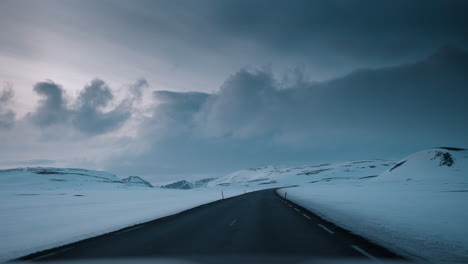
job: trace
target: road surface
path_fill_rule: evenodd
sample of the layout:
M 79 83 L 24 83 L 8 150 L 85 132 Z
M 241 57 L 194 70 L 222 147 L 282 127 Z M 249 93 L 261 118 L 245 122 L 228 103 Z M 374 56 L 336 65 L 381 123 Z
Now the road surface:
M 362 258 L 373 260 L 398 257 L 385 249 L 369 242 L 319 218 L 306 210 L 280 198 L 273 190 L 265 190 L 251 193 L 202 206 L 182 213 L 79 242 L 27 256 L 21 259 L 37 261 L 55 260 L 146 258 L 176 257 L 180 259 L 201 260 L 213 258 L 218 262 L 222 259 L 247 257 L 288 260 L 287 262 L 301 261 L 305 259 L 330 258 Z

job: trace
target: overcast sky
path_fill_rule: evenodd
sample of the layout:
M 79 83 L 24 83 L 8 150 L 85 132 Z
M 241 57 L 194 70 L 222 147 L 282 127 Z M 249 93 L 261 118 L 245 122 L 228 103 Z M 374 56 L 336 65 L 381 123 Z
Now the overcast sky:
M 439 146 L 468 147 L 468 55 L 468 1 L 363 1 L 341 0 L 332 1 L 214 0 L 181 1 L 59 0 L 2 0 L 0 6 L 0 167 L 35 166 L 66 166 L 108 170 L 121 176 L 143 175 L 155 182 L 183 178 L 201 178 L 207 176 L 220 176 L 233 170 L 264 164 L 291 164 L 373 158 L 395 159 L 421 149 Z

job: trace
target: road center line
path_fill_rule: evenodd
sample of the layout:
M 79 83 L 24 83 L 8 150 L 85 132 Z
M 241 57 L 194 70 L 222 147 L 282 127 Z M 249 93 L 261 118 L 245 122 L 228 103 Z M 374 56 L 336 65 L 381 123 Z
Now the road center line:
M 326 227 L 320 224 L 317 225 L 320 227 L 331 234 L 334 234 L 334 232 Z
M 303 214 L 303 216 L 310 220 L 311 220 L 311 218 L 305 214 Z
M 355 245 L 351 245 L 352 248 L 357 251 L 363 255 L 376 262 L 379 262 L 380 264 L 380 260 L 368 253 L 362 249 Z
M 34 260 L 39 260 L 53 255 L 67 251 L 74 248 L 75 247 L 71 247 L 67 248 L 53 252 L 37 257 L 32 260 L 36 261 Z
M 299 209 L 295 208 L 293 209 L 296 210 L 298 212 L 300 212 Z
M 237 221 L 237 218 L 233 220 L 229 225 L 229 226 L 233 226 Z

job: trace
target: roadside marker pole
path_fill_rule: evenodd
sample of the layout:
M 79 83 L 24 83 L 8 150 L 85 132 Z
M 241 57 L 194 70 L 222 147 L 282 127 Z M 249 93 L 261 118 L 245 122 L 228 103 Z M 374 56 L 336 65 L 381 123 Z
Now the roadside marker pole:
M 284 197 L 284 199 L 287 199 L 287 192 L 285 192 Z
M 222 199 L 224 199 L 224 195 L 223 191 L 221 191 L 222 197 Z

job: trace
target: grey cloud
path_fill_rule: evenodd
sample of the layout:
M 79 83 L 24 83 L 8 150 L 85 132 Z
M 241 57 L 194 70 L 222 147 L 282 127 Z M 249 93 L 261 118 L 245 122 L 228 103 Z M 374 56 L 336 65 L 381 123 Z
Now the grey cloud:
M 195 120 L 195 116 L 199 111 L 202 106 L 211 95 L 206 93 L 196 92 L 176 92 L 161 90 L 153 92 L 153 96 L 156 101 L 151 118 L 146 119 L 139 128 L 143 140 L 150 139 L 151 143 L 157 141 L 160 139 L 164 140 L 181 136 L 186 136 L 190 137 L 196 125 Z
M 105 83 L 103 80 L 95 79 L 82 90 L 78 98 L 78 107 L 74 112 L 73 123 L 79 131 L 89 134 L 99 134 L 108 132 L 119 128 L 124 122 L 130 118 L 131 114 L 131 109 L 124 103 L 117 106 L 112 110 L 105 112 L 103 109 L 113 100 L 113 95 L 109 87 Z
M 39 107 L 32 113 L 29 116 L 34 123 L 42 127 L 46 127 L 57 124 L 70 124 L 77 130 L 82 133 L 90 135 L 100 134 L 112 131 L 120 127 L 124 122 L 130 118 L 132 109 L 129 104 L 123 102 L 107 112 L 105 109 L 113 100 L 113 93 L 103 80 L 93 79 L 90 84 L 86 85 L 79 95 L 74 106 L 69 106 L 64 97 L 64 91 L 62 87 L 52 81 L 42 82 L 35 85 L 34 91 L 44 97 L 41 101 Z
M 176 0 L 159 2 L 144 1 L 137 5 L 125 2 L 112 6 L 118 10 L 125 8 L 133 11 L 125 14 L 132 18 L 125 28 L 133 29 L 132 34 L 142 34 L 147 29 L 156 28 L 173 50 L 186 55 L 186 50 L 217 51 L 226 51 L 256 57 L 261 53 L 272 54 L 270 59 L 279 58 L 294 57 L 298 60 L 319 67 L 335 68 L 342 64 L 350 65 L 377 65 L 415 59 L 446 43 L 454 43 L 468 48 L 468 20 L 465 15 L 468 5 L 467 1 L 417 1 L 409 2 L 404 0 L 390 1 L 317 1 L 299 0 L 294 2 L 278 0 L 241 1 L 213 0 L 198 1 L 191 3 Z M 146 45 L 150 46 L 160 41 L 156 36 L 148 35 Z M 180 11 L 180 5 L 186 6 L 191 15 Z M 179 47 L 189 42 L 191 47 Z M 107 8 L 108 4 L 104 4 L 99 8 Z M 140 46 L 145 44 L 127 43 Z M 141 10 L 153 10 L 153 12 L 145 12 Z M 124 40 L 130 42 L 137 38 Z
M 422 149 L 442 145 L 465 147 L 468 141 L 468 124 L 463 121 L 468 113 L 468 106 L 465 101 L 468 96 L 468 53 L 454 48 L 446 48 L 417 63 L 377 69 L 363 69 L 326 82 L 312 83 L 301 80 L 286 87 L 268 70 L 247 71 L 242 70 L 228 78 L 217 94 L 201 94 L 155 91 L 156 98 L 162 102 L 155 110 L 155 115 L 147 122 L 160 124 L 157 130 L 147 125 L 142 127 L 141 139 L 151 146 L 147 153 L 128 160 L 129 167 L 121 166 L 122 171 L 137 167 L 143 171 L 166 175 L 185 172 L 200 173 L 222 173 L 238 168 L 268 163 L 280 163 L 369 158 L 370 153 L 382 158 L 394 158 Z M 162 140 L 156 140 L 162 131 L 167 132 Z
M 90 84 L 86 85 L 79 95 L 78 100 L 79 108 L 85 108 L 93 109 L 106 107 L 113 98 L 113 95 L 110 89 L 105 82 L 99 79 L 93 79 Z
M 0 165 L 17 166 L 38 166 L 51 165 L 57 162 L 55 160 L 41 159 L 33 159 L 32 160 L 28 160 L 8 161 L 2 161 L 1 160 Z
M 7 110 L 5 111 L 0 111 L 0 129 L 8 129 L 12 128 L 15 122 L 15 118 L 16 114 L 11 110 Z
M 0 96 L 0 129 L 9 129 L 13 127 L 14 126 L 16 113 L 11 109 L 9 107 L 12 101 L 14 96 L 14 92 L 12 88 L 8 86 L 1 91 Z
M 66 101 L 64 97 L 64 93 L 63 88 L 59 85 L 51 81 L 37 83 L 34 87 L 35 92 L 42 97 L 38 107 L 34 113 L 30 115 L 34 123 L 42 127 L 44 127 L 64 122 L 68 120 L 70 116 L 70 112 L 67 108 Z
M 266 0 L 248 1 L 211 0 L 189 1 L 174 0 L 153 1 L 149 0 L 135 1 L 120 0 L 84 1 L 79 2 L 29 3 L 35 8 L 25 9 L 17 0 L 4 3 L 0 12 L 0 29 L 14 36 L 15 42 L 6 37 L 0 45 L 17 54 L 40 54 L 40 50 L 29 37 L 33 28 L 47 32 L 66 33 L 66 40 L 73 41 L 73 36 L 80 36 L 84 28 L 88 37 L 84 43 L 90 44 L 90 54 L 102 54 L 107 47 L 99 45 L 107 40 L 130 51 L 117 57 L 115 61 L 120 62 L 136 53 L 142 54 L 145 60 L 140 61 L 140 67 L 151 72 L 154 60 L 162 59 L 170 64 L 175 64 L 212 80 L 210 84 L 218 83 L 219 77 L 209 75 L 215 72 L 224 74 L 245 65 L 271 62 L 286 65 L 308 64 L 317 79 L 324 79 L 360 66 L 378 66 L 415 60 L 441 45 L 451 43 L 468 48 L 468 20 L 465 14 L 468 9 L 468 2 L 461 0 L 376 1 L 372 0 L 350 1 Z M 174 75 L 165 80 L 174 84 Z M 201 60 L 206 62 L 204 67 L 198 68 Z M 100 63 L 99 55 L 91 58 Z M 189 76 L 178 76 L 185 81 Z
M 251 73 L 242 71 L 229 79 L 216 96 L 206 104 L 200 114 L 203 118 L 201 125 L 211 131 L 215 128 L 222 131 L 222 135 L 243 133 L 247 136 L 254 136 L 260 131 L 262 135 L 273 134 L 280 138 L 286 138 L 301 131 L 318 141 L 352 139 L 363 142 L 368 139 L 359 137 L 358 131 L 366 131 L 376 142 L 389 138 L 405 140 L 417 134 L 421 142 L 465 142 L 468 124 L 459 122 L 468 112 L 468 107 L 464 101 L 468 94 L 468 53 L 454 48 L 446 47 L 427 59 L 414 64 L 370 70 L 360 70 L 343 77 L 326 82 L 306 85 L 289 89 L 281 89 L 269 73 Z M 323 131 L 330 131 L 327 136 Z
M 326 58 L 338 61 L 344 57 L 358 59 L 386 60 L 418 54 L 420 49 L 427 51 L 448 42 L 455 43 L 467 47 L 468 20 L 464 14 L 468 7 L 467 1 L 414 1 L 410 2 L 402 0 L 392 1 L 312 1 L 302 0 L 291 2 L 262 0 L 253 2 L 240 0 L 242 1 L 211 1 L 210 19 L 220 32 L 239 38 L 252 39 L 281 53 L 297 53 L 303 56 L 308 54 L 321 61 Z
M 132 43 L 146 31 L 155 28 L 166 39 L 176 38 L 200 49 L 223 49 L 222 45 L 229 49 L 239 49 L 228 44 L 230 40 L 241 40 L 258 44 L 263 48 L 269 49 L 278 54 L 309 56 L 313 59 L 323 62 L 332 58 L 336 62 L 344 59 L 391 60 L 395 57 L 406 57 L 423 50 L 427 52 L 437 46 L 450 42 L 468 47 L 467 31 L 468 21 L 465 15 L 468 5 L 465 1 L 414 1 L 410 2 L 403 0 L 389 1 L 318 1 L 298 0 L 293 2 L 278 0 L 237 1 L 219 0 L 206 0 L 191 2 L 177 1 L 141 1 L 137 4 L 121 1 L 116 4 L 102 3 L 96 4 L 96 12 L 106 11 L 110 8 L 117 13 L 128 17 L 130 22 L 112 31 L 130 31 L 135 38 L 127 38 L 126 43 L 140 47 L 146 43 Z M 150 46 L 157 42 L 149 35 L 146 45 Z M 190 15 L 179 9 L 182 5 L 191 10 Z
M 0 94 L 0 102 L 2 106 L 7 104 L 12 100 L 14 96 L 14 92 L 12 88 L 9 86 L 8 86 L 4 88 Z
M 140 78 L 133 84 L 129 86 L 129 90 L 131 94 L 135 97 L 136 100 L 141 100 L 143 94 L 143 90 L 149 87 L 149 84 L 146 79 Z
M 221 87 L 219 92 L 208 100 L 201 110 L 197 115 L 199 127 L 206 134 L 222 136 L 251 136 L 250 133 L 257 134 L 263 133 L 266 128 L 265 117 L 271 109 L 281 103 L 280 92 L 277 88 L 278 83 L 275 80 L 271 72 L 265 71 L 260 71 L 250 72 L 242 70 L 227 79 Z
M 198 112 L 202 106 L 210 96 L 210 94 L 199 92 L 179 92 L 165 91 L 161 90 L 159 91 L 154 91 L 153 94 L 156 100 L 160 103 L 154 111 L 156 119 L 157 118 L 172 120 L 185 123 L 193 120 L 194 114 Z

